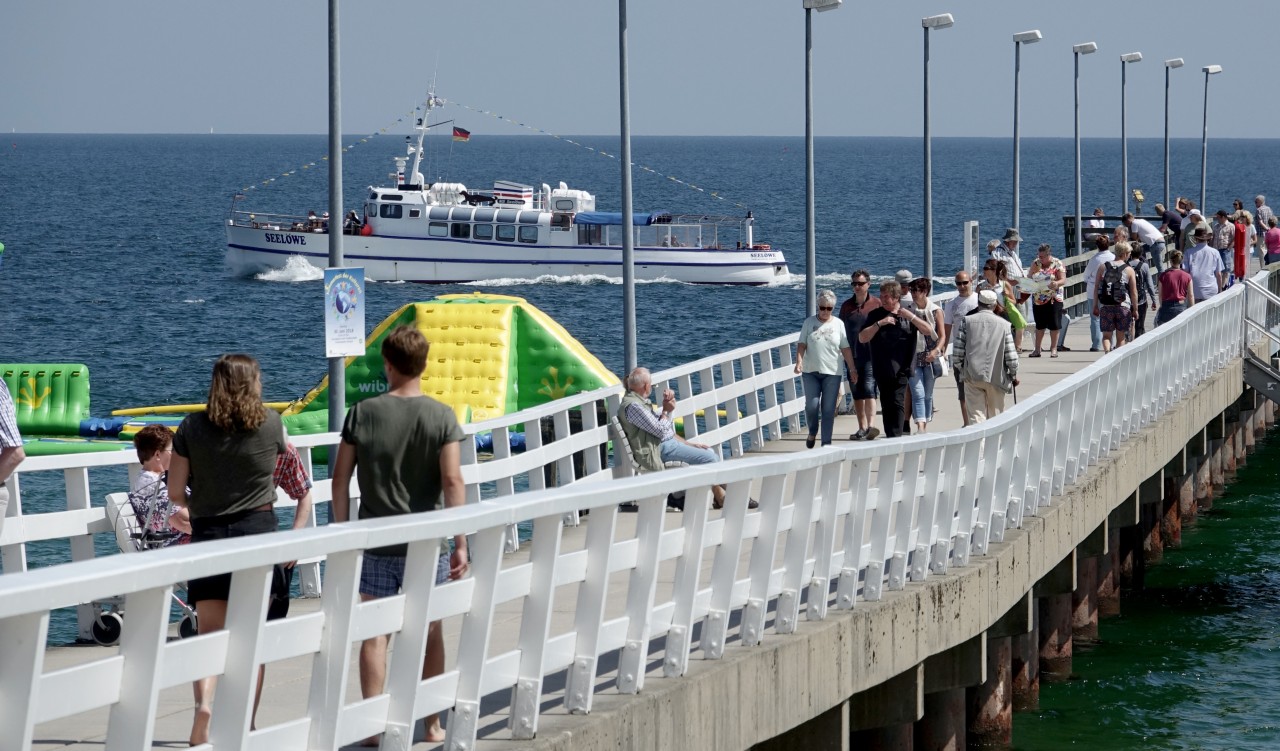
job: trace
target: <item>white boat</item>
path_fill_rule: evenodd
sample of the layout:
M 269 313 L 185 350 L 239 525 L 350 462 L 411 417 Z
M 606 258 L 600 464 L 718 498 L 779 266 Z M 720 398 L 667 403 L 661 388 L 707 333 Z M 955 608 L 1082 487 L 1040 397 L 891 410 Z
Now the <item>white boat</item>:
M 406 155 L 397 157 L 392 187 L 370 187 L 361 214 L 352 211 L 344 222 L 343 255 L 348 265 L 363 266 L 367 277 L 375 280 L 450 283 L 510 278 L 566 277 L 580 275 L 622 276 L 622 214 L 596 211 L 595 197 L 587 191 L 543 184 L 540 188 L 499 179 L 487 190 L 473 190 L 458 182 L 426 183 L 420 171 L 430 111 L 441 100 L 428 95 L 426 115 L 416 123 L 417 141 L 408 143 Z M 668 280 L 692 283 L 764 285 L 789 276 L 784 254 L 754 240 L 752 214 L 733 217 L 651 212 L 633 214 L 635 275 L 638 280 Z M 227 222 L 227 262 L 236 274 L 250 275 L 285 267 L 294 255 L 323 270 L 328 264 L 327 218 L 264 214 L 241 209 L 238 195 Z

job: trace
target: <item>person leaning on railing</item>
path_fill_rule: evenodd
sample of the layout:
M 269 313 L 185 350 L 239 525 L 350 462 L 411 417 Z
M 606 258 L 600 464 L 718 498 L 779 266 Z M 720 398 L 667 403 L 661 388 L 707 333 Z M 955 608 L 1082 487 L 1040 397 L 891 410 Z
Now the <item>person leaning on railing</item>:
M 0 531 L 2 531 L 9 500 L 8 488 L 5 484 L 12 473 L 25 457 L 22 440 L 16 420 L 16 409 L 11 395 L 5 382 L 0 378 Z

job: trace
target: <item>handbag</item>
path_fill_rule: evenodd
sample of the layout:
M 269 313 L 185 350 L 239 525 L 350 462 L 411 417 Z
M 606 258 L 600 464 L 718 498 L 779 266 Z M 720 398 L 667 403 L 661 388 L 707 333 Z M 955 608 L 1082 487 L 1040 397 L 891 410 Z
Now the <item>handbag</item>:
M 1015 330 L 1021 330 L 1026 328 L 1027 324 L 1026 320 L 1019 309 L 1007 295 L 1004 297 L 1007 317 Z

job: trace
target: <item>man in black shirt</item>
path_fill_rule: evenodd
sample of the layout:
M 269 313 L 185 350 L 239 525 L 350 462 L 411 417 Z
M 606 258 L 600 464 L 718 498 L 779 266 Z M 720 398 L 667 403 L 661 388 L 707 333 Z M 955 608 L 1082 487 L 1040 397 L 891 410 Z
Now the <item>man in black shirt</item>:
M 882 307 L 869 312 L 864 326 L 857 337 L 861 343 L 870 345 L 873 371 L 880 394 L 884 433 L 888 438 L 902 435 L 905 418 L 906 392 L 914 361 L 918 333 L 933 337 L 938 336 L 929 320 L 901 306 L 902 287 L 897 281 L 890 281 L 880 284 L 879 295 Z

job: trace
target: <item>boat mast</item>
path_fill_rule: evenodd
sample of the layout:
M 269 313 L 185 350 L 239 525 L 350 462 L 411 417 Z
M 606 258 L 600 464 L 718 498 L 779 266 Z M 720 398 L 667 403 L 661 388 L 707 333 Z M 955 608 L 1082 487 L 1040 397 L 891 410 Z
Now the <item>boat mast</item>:
M 423 151 L 424 138 L 430 126 L 429 121 L 430 111 L 438 104 L 443 103 L 433 93 L 429 91 L 425 105 L 426 110 L 422 118 L 418 119 L 415 128 L 418 133 L 416 148 L 411 147 L 410 152 L 413 156 L 413 162 L 411 170 L 405 179 L 406 182 L 415 183 L 419 174 Z

